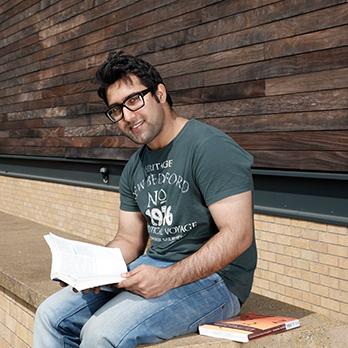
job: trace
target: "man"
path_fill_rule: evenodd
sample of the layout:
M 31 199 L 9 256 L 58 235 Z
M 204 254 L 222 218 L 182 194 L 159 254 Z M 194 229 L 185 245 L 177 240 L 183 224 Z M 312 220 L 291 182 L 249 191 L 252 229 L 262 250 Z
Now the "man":
M 34 348 L 77 347 L 133 347 L 143 343 L 151 343 L 187 333 L 196 332 L 199 325 L 236 316 L 250 292 L 256 261 L 256 251 L 253 228 L 252 181 L 250 170 L 252 157 L 221 131 L 192 119 L 188 120 L 177 115 L 173 109 L 171 99 L 159 74 L 150 64 L 132 56 L 111 52 L 107 60 L 98 69 L 97 78 L 101 85 L 98 92 L 108 107 L 106 114 L 111 121 L 116 122 L 123 133 L 138 144 L 145 144 L 132 157 L 123 171 L 120 186 L 121 201 L 118 234 L 107 246 L 120 248 L 129 269 L 121 282 L 116 285 L 117 294 L 103 291 L 98 288 L 78 293 L 68 287 L 48 298 L 38 309 L 35 320 Z M 151 245 L 144 256 L 149 235 L 151 239 Z

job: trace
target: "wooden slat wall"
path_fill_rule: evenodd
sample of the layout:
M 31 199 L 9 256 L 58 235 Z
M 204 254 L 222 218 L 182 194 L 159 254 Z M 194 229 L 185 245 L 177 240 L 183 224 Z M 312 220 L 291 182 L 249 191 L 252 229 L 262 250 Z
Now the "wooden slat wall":
M 173 98 L 176 111 L 185 117 L 197 119 L 222 129 L 256 157 L 254 168 L 282 169 L 331 172 L 348 172 L 348 4 L 346 0 L 250 0 L 246 1 L 226 0 L 160 0 L 109 0 L 0 0 L 0 154 L 76 158 L 94 158 L 127 160 L 137 147 L 106 119 L 103 113 L 104 106 L 97 96 L 94 75 L 96 68 L 106 57 L 109 50 L 122 49 L 128 53 L 138 55 L 155 65 L 162 75 Z

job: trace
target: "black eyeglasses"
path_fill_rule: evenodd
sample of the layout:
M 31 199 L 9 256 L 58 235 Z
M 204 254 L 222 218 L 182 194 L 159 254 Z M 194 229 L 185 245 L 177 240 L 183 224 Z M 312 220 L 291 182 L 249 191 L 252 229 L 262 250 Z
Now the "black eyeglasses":
M 142 91 L 131 96 L 125 100 L 122 104 L 118 104 L 114 105 L 108 109 L 105 113 L 108 118 L 113 122 L 116 123 L 120 121 L 124 117 L 123 112 L 123 107 L 124 107 L 131 111 L 136 111 L 142 108 L 145 104 L 144 96 L 150 92 L 150 89 L 145 89 L 147 90 Z

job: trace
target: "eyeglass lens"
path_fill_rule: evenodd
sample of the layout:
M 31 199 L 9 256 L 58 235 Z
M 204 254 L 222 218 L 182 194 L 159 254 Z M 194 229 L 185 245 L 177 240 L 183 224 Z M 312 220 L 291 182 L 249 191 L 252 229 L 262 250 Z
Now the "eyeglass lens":
M 123 116 L 123 107 L 127 108 L 131 111 L 135 111 L 139 109 L 144 106 L 144 101 L 143 97 L 141 93 L 132 96 L 126 100 L 123 104 L 119 105 L 117 105 L 113 107 L 107 111 L 107 116 L 112 119 L 116 121 L 120 120 Z

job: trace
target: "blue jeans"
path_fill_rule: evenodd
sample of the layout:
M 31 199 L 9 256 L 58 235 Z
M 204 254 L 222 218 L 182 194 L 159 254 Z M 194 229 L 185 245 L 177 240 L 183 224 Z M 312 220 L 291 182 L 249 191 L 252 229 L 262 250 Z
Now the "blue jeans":
M 188 333 L 196 332 L 199 325 L 236 316 L 240 310 L 238 298 L 229 291 L 222 279 L 217 273 L 206 278 L 171 290 L 159 297 L 151 299 L 146 299 L 122 289 L 117 294 L 103 291 L 96 295 L 91 292 L 87 294 L 75 293 L 68 287 L 54 294 L 42 303 L 36 313 L 34 331 L 34 348 L 60 348 L 64 347 L 103 348 L 110 347 L 128 348 L 135 347 L 139 344 L 152 343 Z M 169 267 L 173 262 L 157 260 L 144 255 L 129 265 L 130 270 L 135 268 L 142 264 L 147 264 L 158 267 Z

